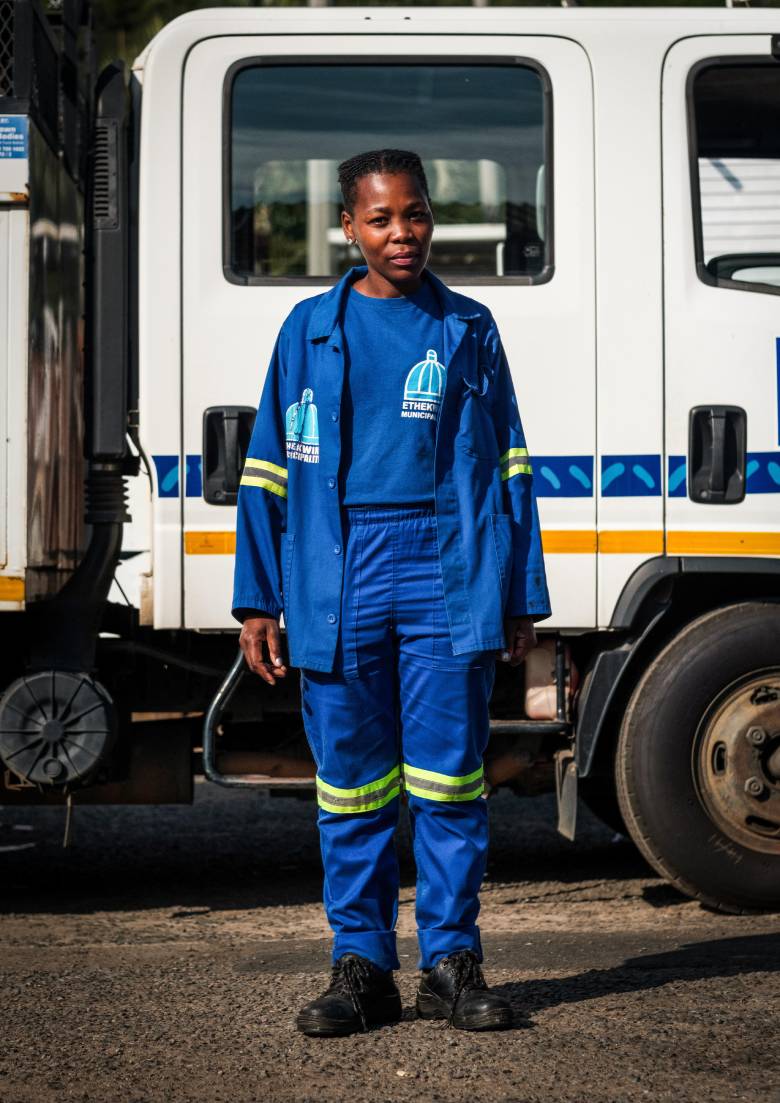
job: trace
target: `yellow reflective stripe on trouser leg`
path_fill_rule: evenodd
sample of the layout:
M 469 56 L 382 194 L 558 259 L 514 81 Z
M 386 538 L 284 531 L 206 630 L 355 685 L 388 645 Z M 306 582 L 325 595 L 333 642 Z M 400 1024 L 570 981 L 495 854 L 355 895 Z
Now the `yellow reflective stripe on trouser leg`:
M 260 487 L 270 491 L 281 497 L 287 497 L 287 490 L 288 474 L 287 469 L 268 461 L 248 457 L 245 463 L 241 479 L 241 485 Z
M 532 475 L 532 469 L 527 448 L 523 447 L 509 448 L 501 457 L 499 461 L 501 466 L 501 479 L 505 480 L 520 473 Z
M 400 767 L 396 765 L 383 777 L 366 785 L 355 788 L 339 788 L 326 783 L 318 774 L 316 780 L 318 806 L 328 811 L 340 813 L 366 812 L 382 807 L 398 795 L 401 785 Z
M 466 775 L 454 776 L 422 769 L 403 763 L 404 787 L 413 795 L 439 801 L 465 801 L 474 799 L 480 796 L 484 789 L 484 769 L 482 765 L 476 770 Z

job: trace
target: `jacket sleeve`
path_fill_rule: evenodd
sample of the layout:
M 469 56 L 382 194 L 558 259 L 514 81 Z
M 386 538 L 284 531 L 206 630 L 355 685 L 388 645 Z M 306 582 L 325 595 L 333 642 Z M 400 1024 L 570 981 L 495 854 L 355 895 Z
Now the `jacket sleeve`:
M 283 328 L 277 338 L 265 380 L 239 488 L 237 508 L 236 548 L 232 615 L 242 622 L 250 612 L 260 612 L 278 619 L 282 612 L 281 593 L 281 534 L 286 530 L 287 512 L 287 472 L 284 398 L 285 390 L 287 335 Z
M 512 519 L 513 556 L 509 596 L 506 608 L 506 617 L 530 616 L 535 622 L 552 615 L 543 556 L 540 526 L 532 472 L 532 461 L 529 455 L 509 366 L 495 321 L 491 317 L 485 339 L 485 351 L 492 376 L 493 405 L 492 412 L 498 441 L 504 508 Z

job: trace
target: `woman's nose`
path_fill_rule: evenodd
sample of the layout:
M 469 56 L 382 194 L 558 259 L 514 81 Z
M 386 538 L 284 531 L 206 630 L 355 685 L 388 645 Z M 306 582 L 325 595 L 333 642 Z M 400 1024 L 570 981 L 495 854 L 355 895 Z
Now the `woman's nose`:
M 414 236 L 412 230 L 411 222 L 404 220 L 391 224 L 391 237 L 393 241 L 406 241 L 413 240 Z

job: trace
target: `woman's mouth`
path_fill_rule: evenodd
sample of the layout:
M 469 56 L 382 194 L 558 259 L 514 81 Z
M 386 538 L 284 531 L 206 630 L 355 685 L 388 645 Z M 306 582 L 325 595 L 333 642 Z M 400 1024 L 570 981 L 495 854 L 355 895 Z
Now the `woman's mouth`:
M 402 267 L 413 267 L 419 260 L 419 253 L 405 253 L 403 254 L 396 254 L 390 258 L 391 263 L 395 264 Z

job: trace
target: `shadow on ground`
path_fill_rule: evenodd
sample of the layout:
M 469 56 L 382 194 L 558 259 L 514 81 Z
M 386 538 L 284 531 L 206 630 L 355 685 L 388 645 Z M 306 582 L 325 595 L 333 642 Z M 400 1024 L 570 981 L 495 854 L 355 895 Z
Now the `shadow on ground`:
M 496 985 L 496 989 L 511 999 L 515 1013 L 515 1026 L 533 1026 L 533 1015 L 548 1009 L 618 994 L 649 991 L 682 981 L 708 980 L 715 978 L 731 978 L 752 973 L 763 974 L 780 972 L 780 933 L 760 933 L 750 935 L 689 943 L 671 950 L 631 957 L 614 967 L 591 969 L 560 979 L 533 979 Z

